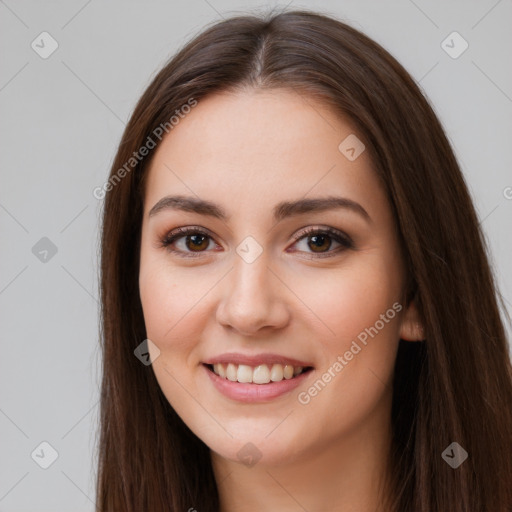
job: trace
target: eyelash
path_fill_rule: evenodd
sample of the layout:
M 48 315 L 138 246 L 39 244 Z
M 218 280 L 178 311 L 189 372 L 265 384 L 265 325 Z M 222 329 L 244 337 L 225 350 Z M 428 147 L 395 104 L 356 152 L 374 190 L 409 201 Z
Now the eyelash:
M 349 236 L 332 228 L 307 228 L 294 238 L 293 245 L 304 238 L 317 235 L 327 235 L 342 246 L 337 250 L 330 250 L 324 253 L 308 253 L 313 255 L 311 259 L 330 257 L 344 250 L 355 248 L 353 241 Z M 179 228 L 167 234 L 160 242 L 159 247 L 164 248 L 170 252 L 181 257 L 190 257 L 194 258 L 199 257 L 207 251 L 187 252 L 171 248 L 171 244 L 177 240 L 189 235 L 195 234 L 205 236 L 213 240 L 212 236 L 202 228 L 190 226 L 192 227 Z

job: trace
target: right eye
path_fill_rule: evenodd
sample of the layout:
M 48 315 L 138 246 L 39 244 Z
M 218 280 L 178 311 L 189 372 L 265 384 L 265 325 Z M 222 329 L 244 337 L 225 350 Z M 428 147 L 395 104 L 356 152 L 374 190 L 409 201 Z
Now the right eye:
M 181 257 L 198 257 L 208 249 L 211 243 L 215 244 L 210 235 L 200 228 L 194 227 L 188 227 L 184 228 L 178 228 L 169 233 L 160 241 L 160 245 L 170 252 Z

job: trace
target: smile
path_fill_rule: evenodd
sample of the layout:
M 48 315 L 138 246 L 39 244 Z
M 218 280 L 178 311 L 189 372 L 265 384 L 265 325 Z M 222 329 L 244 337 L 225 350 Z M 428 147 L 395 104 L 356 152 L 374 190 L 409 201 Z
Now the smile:
M 269 365 L 264 364 L 253 367 L 246 365 L 237 365 L 230 363 L 203 364 L 205 373 L 216 390 L 229 399 L 245 403 L 258 403 L 271 401 L 289 393 L 299 386 L 313 374 L 313 367 L 295 367 L 291 365 L 283 365 L 276 363 Z M 272 372 L 275 379 L 280 378 L 280 380 L 271 381 Z M 231 378 L 237 378 L 231 381 L 228 377 L 228 371 Z M 216 372 L 224 372 L 224 377 Z M 239 371 L 240 379 L 244 382 L 239 382 Z
M 228 380 L 232 382 L 262 384 L 267 384 L 271 382 L 279 382 L 285 380 L 289 380 L 305 372 L 309 371 L 311 367 L 294 366 L 287 364 L 274 364 L 270 365 L 264 364 L 260 364 L 254 367 L 249 365 L 228 363 L 228 364 L 217 363 L 212 365 L 207 365 L 210 370 L 220 377 Z

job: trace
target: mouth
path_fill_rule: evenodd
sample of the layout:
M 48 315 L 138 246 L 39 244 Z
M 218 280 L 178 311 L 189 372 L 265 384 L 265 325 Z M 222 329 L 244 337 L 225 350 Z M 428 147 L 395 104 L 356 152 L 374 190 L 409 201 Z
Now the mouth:
M 249 384 L 267 385 L 272 383 L 295 379 L 304 374 L 313 370 L 313 366 L 302 366 L 276 363 L 274 364 L 261 364 L 253 366 L 244 364 L 224 363 L 209 364 L 202 363 L 210 372 L 227 381 Z

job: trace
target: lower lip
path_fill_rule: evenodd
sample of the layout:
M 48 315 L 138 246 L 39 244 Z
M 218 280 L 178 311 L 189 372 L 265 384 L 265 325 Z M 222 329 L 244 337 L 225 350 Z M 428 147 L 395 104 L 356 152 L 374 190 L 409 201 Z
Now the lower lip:
M 231 399 L 246 403 L 261 402 L 266 402 L 288 393 L 300 385 L 312 373 L 312 369 L 291 379 L 286 379 L 276 382 L 271 382 L 267 384 L 241 383 L 220 377 L 203 364 L 205 370 L 217 390 L 227 397 Z

